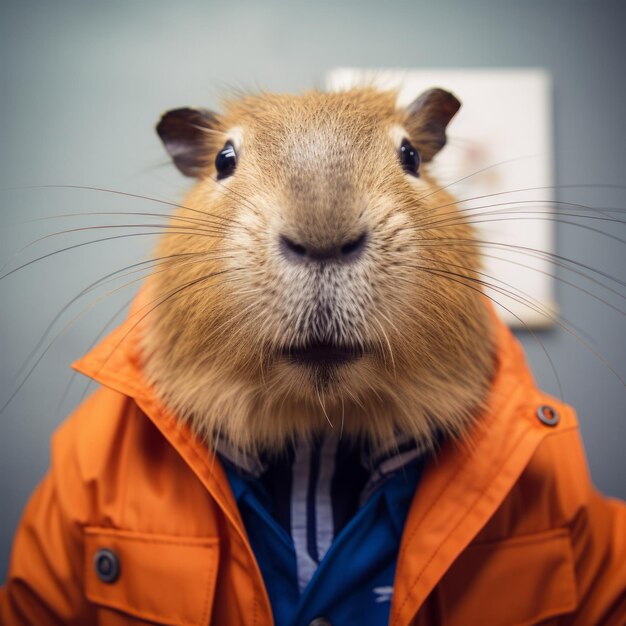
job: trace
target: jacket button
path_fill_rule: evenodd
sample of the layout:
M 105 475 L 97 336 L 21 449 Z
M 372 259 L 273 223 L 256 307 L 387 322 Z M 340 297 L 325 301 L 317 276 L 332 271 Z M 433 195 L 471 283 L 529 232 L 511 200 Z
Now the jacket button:
M 319 617 L 314 619 L 309 623 L 309 626 L 332 626 L 331 622 L 325 618 L 323 617 Z
M 559 415 L 555 409 L 547 405 L 542 405 L 537 410 L 537 416 L 540 421 L 544 424 L 548 426 L 556 426 L 560 420 Z
M 116 581 L 119 576 L 120 570 L 120 564 L 117 555 L 112 551 L 108 549 L 99 549 L 96 553 L 94 559 L 94 565 L 98 578 L 105 583 L 110 584 Z

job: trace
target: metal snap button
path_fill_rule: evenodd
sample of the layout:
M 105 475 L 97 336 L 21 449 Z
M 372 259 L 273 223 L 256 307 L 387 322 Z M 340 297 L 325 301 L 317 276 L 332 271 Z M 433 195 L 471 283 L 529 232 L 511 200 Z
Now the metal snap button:
M 332 626 L 331 622 L 325 618 L 323 617 L 319 617 L 314 619 L 309 623 L 309 626 Z
M 94 556 L 94 565 L 98 578 L 103 582 L 109 584 L 113 583 L 119 577 L 120 569 L 120 564 L 117 555 L 112 551 L 108 549 L 99 549 Z
M 537 410 L 537 416 L 542 423 L 548 426 L 553 426 L 557 425 L 560 419 L 559 415 L 555 409 L 547 405 L 542 405 Z

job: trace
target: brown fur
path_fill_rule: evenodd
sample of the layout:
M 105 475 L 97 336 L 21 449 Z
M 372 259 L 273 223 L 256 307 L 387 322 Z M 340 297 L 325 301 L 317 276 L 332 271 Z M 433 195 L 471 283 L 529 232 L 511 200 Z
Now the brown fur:
M 390 131 L 395 125 L 412 132 L 406 111 L 396 109 L 396 94 L 365 89 L 333 94 L 313 92 L 298 96 L 262 94 L 228 102 L 216 128 L 206 130 L 206 150 L 211 163 L 233 129 L 243 138 L 236 174 L 218 184 L 211 164 L 171 219 L 172 231 L 161 238 L 156 256 L 199 254 L 171 257 L 151 279 L 149 290 L 156 307 L 143 342 L 145 367 L 150 379 L 167 403 L 211 443 L 218 432 L 243 452 L 279 451 L 290 441 L 332 428 L 381 450 L 401 431 L 429 445 L 438 431 L 459 434 L 480 410 L 495 366 L 489 315 L 474 279 L 480 262 L 470 227 L 459 220 L 455 226 L 425 228 L 429 221 L 457 215 L 451 196 L 438 188 L 422 166 L 421 177 L 414 179 L 401 169 Z M 321 380 L 277 354 L 280 348 L 302 339 L 322 308 L 330 317 L 326 322 L 336 340 L 372 345 L 372 352 Z M 280 253 L 277 240 L 281 233 L 307 245 L 334 245 L 358 236 L 365 229 L 369 234 L 366 252 L 355 264 L 290 265 Z M 451 238 L 468 245 L 432 245 Z M 419 148 L 420 136 L 409 136 Z

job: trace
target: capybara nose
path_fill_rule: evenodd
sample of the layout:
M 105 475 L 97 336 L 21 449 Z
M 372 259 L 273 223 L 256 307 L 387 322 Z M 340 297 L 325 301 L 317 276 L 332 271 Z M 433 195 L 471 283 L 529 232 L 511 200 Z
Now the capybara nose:
M 358 237 L 349 239 L 341 243 L 325 247 L 317 246 L 309 244 L 304 245 L 285 235 L 281 235 L 279 241 L 280 248 L 286 259 L 293 263 L 312 262 L 351 262 L 357 260 L 363 253 L 367 245 L 367 235 L 364 231 Z

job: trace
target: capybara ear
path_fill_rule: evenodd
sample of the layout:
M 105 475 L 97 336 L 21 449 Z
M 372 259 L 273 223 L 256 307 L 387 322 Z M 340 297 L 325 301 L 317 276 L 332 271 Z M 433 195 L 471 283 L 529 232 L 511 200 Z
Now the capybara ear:
M 182 108 L 165 112 L 156 127 L 157 132 L 177 168 L 186 176 L 201 178 L 207 171 L 211 163 L 210 160 L 208 134 L 217 127 L 217 115 L 209 110 L 198 108 Z
M 423 93 L 406 108 L 407 117 L 405 122 L 406 128 L 409 133 L 412 143 L 419 151 L 422 161 L 428 162 L 442 149 L 446 142 L 446 127 L 461 105 L 460 101 L 451 93 L 439 88 L 433 88 Z

